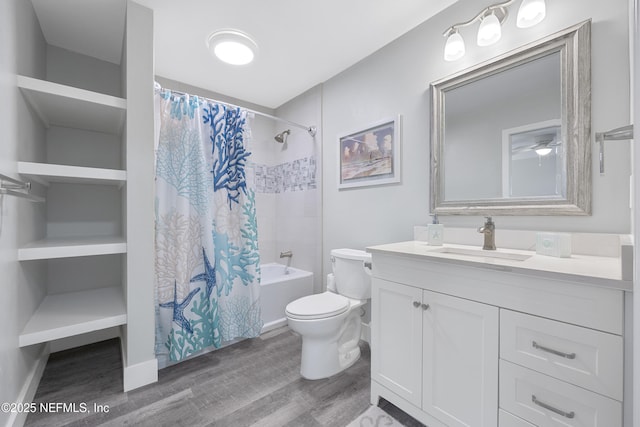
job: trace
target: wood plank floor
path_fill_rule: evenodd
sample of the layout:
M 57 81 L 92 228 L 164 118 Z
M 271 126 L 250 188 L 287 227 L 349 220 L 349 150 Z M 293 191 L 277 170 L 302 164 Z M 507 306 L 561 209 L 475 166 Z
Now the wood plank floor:
M 267 333 L 258 338 L 242 341 L 233 345 L 160 370 L 158 382 L 126 393 L 122 392 L 122 365 L 118 340 L 111 340 L 51 355 L 34 401 L 38 404 L 75 403 L 79 412 L 33 413 L 28 416 L 26 426 L 200 426 L 238 427 L 242 426 L 277 427 L 336 427 L 345 426 L 369 407 L 370 355 L 367 344 L 361 344 L 362 358 L 349 369 L 329 379 L 312 381 L 302 379 L 299 375 L 301 339 L 285 327 Z M 380 406 L 406 426 L 423 426 L 387 402 L 381 402 Z M 94 412 L 94 404 L 107 408 L 109 412 Z M 81 404 L 85 404 L 88 411 L 83 413 Z

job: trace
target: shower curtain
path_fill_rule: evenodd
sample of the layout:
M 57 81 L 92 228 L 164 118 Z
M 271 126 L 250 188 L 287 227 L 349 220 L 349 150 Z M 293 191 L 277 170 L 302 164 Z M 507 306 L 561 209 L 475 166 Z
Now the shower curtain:
M 156 199 L 155 207 L 156 339 L 156 354 L 171 361 L 178 361 L 208 347 L 217 348 L 234 339 L 254 337 L 260 333 L 262 325 L 259 301 L 260 264 L 255 205 L 255 190 L 246 175 L 249 171 L 245 167 L 250 154 L 246 146 L 249 130 L 246 110 L 216 103 L 194 96 L 173 94 L 169 91 L 156 88 Z

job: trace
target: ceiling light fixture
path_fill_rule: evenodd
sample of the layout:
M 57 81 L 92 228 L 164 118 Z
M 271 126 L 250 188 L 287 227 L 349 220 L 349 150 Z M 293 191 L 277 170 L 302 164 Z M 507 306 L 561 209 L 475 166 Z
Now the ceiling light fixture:
M 444 57 L 445 61 L 453 61 L 462 57 L 465 52 L 464 45 L 464 41 L 458 31 L 460 28 L 469 26 L 479 21 L 480 24 L 477 35 L 477 44 L 480 46 L 487 46 L 496 43 L 501 37 L 501 26 L 507 18 L 508 12 L 508 7 L 512 5 L 516 0 L 508 0 L 503 2 L 494 4 L 485 8 L 474 17 L 468 21 L 453 25 L 446 30 L 443 34 L 447 39 L 445 46 Z M 546 15 L 546 7 L 545 0 L 523 0 L 518 11 L 517 20 L 517 26 L 520 28 L 527 28 L 535 25 L 542 21 Z
M 535 152 L 540 156 L 545 156 L 549 154 L 550 154 L 553 149 L 548 147 L 541 147 L 543 148 L 539 148 L 535 149 Z
M 211 33 L 207 39 L 207 46 L 211 54 L 214 55 L 223 62 L 234 65 L 245 65 L 253 61 L 257 53 L 258 48 L 256 42 L 247 34 L 237 30 L 229 29 L 225 29 Z

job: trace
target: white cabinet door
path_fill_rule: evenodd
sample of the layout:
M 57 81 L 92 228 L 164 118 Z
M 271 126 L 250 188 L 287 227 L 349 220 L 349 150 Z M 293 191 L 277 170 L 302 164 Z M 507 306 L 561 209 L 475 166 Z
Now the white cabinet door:
M 423 313 L 423 409 L 449 426 L 472 426 L 495 427 L 498 423 L 498 330 L 499 316 L 497 307 L 424 290 L 423 303 L 429 306 Z
M 371 347 L 372 379 L 387 388 L 414 405 L 420 408 L 421 400 L 422 360 L 422 311 L 421 307 L 422 293 L 421 289 L 379 279 L 373 277 L 372 284 L 372 338 Z

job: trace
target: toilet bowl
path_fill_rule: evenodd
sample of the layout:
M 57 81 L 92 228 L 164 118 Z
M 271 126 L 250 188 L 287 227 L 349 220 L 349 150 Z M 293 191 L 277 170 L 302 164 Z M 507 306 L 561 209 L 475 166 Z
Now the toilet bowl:
M 288 304 L 285 310 L 289 327 L 302 336 L 301 376 L 310 380 L 330 377 L 353 365 L 360 357 L 359 343 L 361 331 L 361 308 L 371 296 L 371 282 L 369 269 L 364 263 L 370 263 L 371 255 L 365 252 L 351 249 L 336 249 L 331 251 L 331 255 L 333 274 L 328 275 L 328 292 L 303 297 Z

